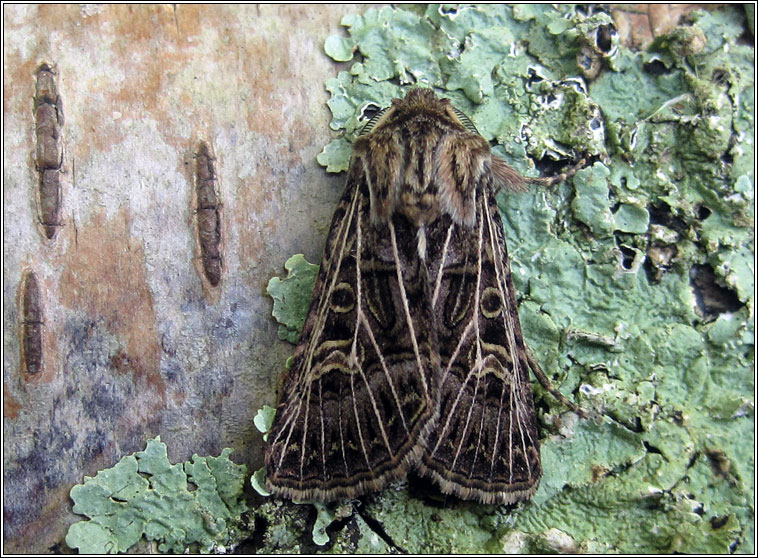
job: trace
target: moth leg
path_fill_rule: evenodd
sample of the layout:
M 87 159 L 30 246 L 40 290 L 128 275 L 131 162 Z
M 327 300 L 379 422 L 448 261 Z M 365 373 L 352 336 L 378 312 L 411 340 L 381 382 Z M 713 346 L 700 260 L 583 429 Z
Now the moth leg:
M 583 418 L 587 419 L 590 418 L 589 414 L 567 398 L 552 385 L 531 351 L 529 347 L 525 343 L 525 349 L 528 363 L 541 385 L 565 406 Z
M 566 180 L 574 175 L 585 166 L 588 160 L 586 156 L 581 158 L 578 162 L 561 173 L 553 176 L 532 178 L 524 177 L 498 157 L 493 156 L 491 162 L 491 167 L 493 183 L 495 190 L 501 189 L 514 192 L 524 192 L 528 190 L 527 185 L 532 184 L 540 186 L 549 187 Z
M 578 162 L 561 173 L 550 177 L 528 178 L 526 179 L 528 183 L 549 187 L 566 180 L 574 175 L 586 165 L 587 161 L 587 157 L 582 157 Z

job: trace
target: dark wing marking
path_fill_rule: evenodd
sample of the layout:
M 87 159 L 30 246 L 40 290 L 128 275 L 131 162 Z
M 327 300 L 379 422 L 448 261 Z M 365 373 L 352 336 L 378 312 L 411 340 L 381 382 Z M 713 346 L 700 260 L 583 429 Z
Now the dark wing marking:
M 266 454 L 267 485 L 273 493 L 301 500 L 314 499 L 324 501 L 355 497 L 381 488 L 391 481 L 403 478 L 410 466 L 420 458 L 425 440 L 436 419 L 438 389 L 432 385 L 439 365 L 433 328 L 428 327 L 432 320 L 426 272 L 415 253 L 408 251 L 409 243 L 397 241 L 414 232 L 403 217 L 371 224 L 368 179 L 358 157 L 348 176 L 348 185 L 334 216 L 312 302 L 291 369 L 286 378 Z
M 484 175 L 476 196 L 476 224 L 471 228 L 456 224 L 445 216 L 429 239 L 429 262 L 440 355 L 440 415 L 419 467 L 421 472 L 434 478 L 444 492 L 486 503 L 511 503 L 529 498 L 536 491 L 541 473 L 535 414 L 525 349 L 520 327 L 500 216 L 495 200 L 489 175 Z

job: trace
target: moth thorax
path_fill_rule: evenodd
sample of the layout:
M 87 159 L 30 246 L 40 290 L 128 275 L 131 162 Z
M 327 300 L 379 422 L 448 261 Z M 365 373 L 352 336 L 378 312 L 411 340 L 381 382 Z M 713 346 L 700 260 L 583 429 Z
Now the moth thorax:
M 439 216 L 440 212 L 439 200 L 436 194 L 428 192 L 419 193 L 407 190 L 401 193 L 399 202 L 396 208 L 402 214 L 416 227 L 422 227 L 437 220 Z

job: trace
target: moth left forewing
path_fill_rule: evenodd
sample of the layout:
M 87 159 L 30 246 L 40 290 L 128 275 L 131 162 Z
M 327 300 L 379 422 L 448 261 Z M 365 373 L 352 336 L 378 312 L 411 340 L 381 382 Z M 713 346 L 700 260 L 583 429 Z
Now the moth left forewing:
M 340 498 L 352 498 L 384 487 L 389 482 L 403 478 L 410 467 L 418 460 L 437 413 L 432 373 L 438 368 L 433 331 L 425 327 L 431 320 L 425 272 L 407 242 L 409 225 L 402 220 L 372 218 L 371 204 L 383 194 L 371 193 L 371 183 L 382 183 L 388 170 L 366 164 L 366 142 L 357 142 L 345 193 L 335 213 L 310 308 L 292 367 L 286 378 L 266 454 L 267 485 L 274 494 L 304 500 L 330 501 Z
M 323 407 L 319 400 L 324 394 L 317 375 L 325 357 L 321 349 L 329 337 L 335 337 L 328 324 L 330 301 L 341 277 L 346 278 L 351 274 L 349 253 L 353 250 L 354 236 L 350 233 L 356 226 L 360 204 L 360 191 L 356 184 L 349 182 L 334 215 L 314 290 L 314 294 L 294 356 L 292 367 L 283 378 L 280 399 L 266 450 L 266 480 L 269 491 L 287 497 L 301 499 L 323 499 L 340 488 L 332 485 L 324 472 L 333 455 L 321 450 L 326 448 L 326 436 L 320 436 L 321 431 L 325 433 Z M 332 339 L 330 364 L 338 367 L 337 356 L 348 352 L 350 333 L 344 332 L 341 339 Z
M 439 230 L 430 236 L 431 269 L 436 269 L 433 300 L 441 361 L 440 398 L 440 416 L 419 468 L 437 481 L 443 491 L 465 499 L 473 499 L 486 503 L 511 503 L 529 498 L 536 491 L 541 473 L 536 424 L 525 351 L 518 318 L 500 217 L 493 192 L 493 177 L 485 171 L 478 181 L 474 203 L 475 222 L 470 228 L 447 217 L 441 220 Z

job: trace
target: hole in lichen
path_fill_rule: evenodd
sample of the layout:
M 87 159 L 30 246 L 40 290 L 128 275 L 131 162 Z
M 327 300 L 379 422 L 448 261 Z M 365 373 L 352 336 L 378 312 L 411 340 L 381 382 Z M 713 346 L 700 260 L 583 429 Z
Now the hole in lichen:
M 643 65 L 643 70 L 647 73 L 651 75 L 665 75 L 670 73 L 673 71 L 664 64 L 661 60 L 655 59 L 648 62 Z
M 706 219 L 710 216 L 712 212 L 711 211 L 707 206 L 703 205 L 699 205 L 696 209 L 697 218 L 701 221 L 705 220 Z
M 710 522 L 713 529 L 718 529 L 726 525 L 729 519 L 729 514 L 724 516 L 711 518 Z
M 726 454 L 721 450 L 706 450 L 706 457 L 708 458 L 709 464 L 714 474 L 718 476 L 725 477 L 729 472 L 731 467 L 731 463 Z
M 721 86 L 728 86 L 728 73 L 722 69 L 718 68 L 714 69 L 711 75 L 711 81 Z
M 567 166 L 570 166 L 570 161 L 563 159 L 556 160 L 548 156 L 545 156 L 539 160 L 535 160 L 535 165 L 541 176 L 550 177 L 559 174 L 564 171 Z
M 541 76 L 536 72 L 534 68 L 527 68 L 527 86 L 530 87 L 536 83 L 538 83 L 544 80 L 543 76 Z
M 712 318 L 722 313 L 735 312 L 743 306 L 735 292 L 724 285 L 710 266 L 706 265 L 693 265 L 690 271 L 691 284 L 695 295 L 696 308 L 705 318 Z
M 636 252 L 630 248 L 622 245 L 618 247 L 622 255 L 621 266 L 626 270 L 631 270 L 634 264 L 636 256 Z
M 645 431 L 642 425 L 641 418 L 637 416 L 631 424 L 627 422 L 623 424 L 631 430 L 636 433 L 641 433 Z M 654 450 L 653 453 L 656 453 Z M 660 453 L 658 450 L 657 453 Z
M 649 207 L 650 223 L 655 224 L 662 225 L 675 231 L 681 233 L 688 231 L 689 227 L 685 220 L 675 214 L 670 206 L 664 202 L 659 202 L 650 206 Z
M 598 27 L 596 31 L 596 42 L 597 46 L 601 51 L 606 53 L 610 52 L 612 45 L 612 40 L 615 30 L 610 24 L 605 24 Z
M 381 107 L 374 103 L 367 103 L 361 110 L 359 117 L 360 121 L 366 120 L 367 121 L 374 117 L 381 109 Z
M 651 445 L 646 441 L 643 440 L 643 445 L 648 453 L 663 455 L 662 451 L 656 447 Z

